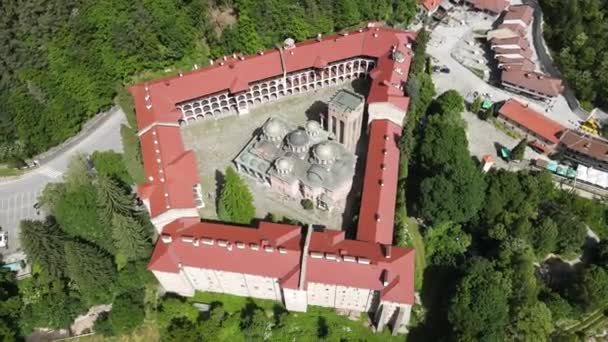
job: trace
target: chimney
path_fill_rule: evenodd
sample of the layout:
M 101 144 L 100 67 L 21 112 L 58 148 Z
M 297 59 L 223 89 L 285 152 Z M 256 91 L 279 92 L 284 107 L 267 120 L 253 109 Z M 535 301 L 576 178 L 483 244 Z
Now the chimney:
M 171 243 L 172 241 L 172 236 L 168 234 L 162 234 L 161 237 L 161 241 L 164 243 Z
M 380 222 L 380 216 L 378 212 L 377 214 L 376 212 L 375 217 L 376 222 Z
M 232 57 L 234 58 L 232 59 L 236 59 L 237 57 L 236 53 L 233 53 Z
M 317 39 L 316 37 L 317 41 L 321 42 L 320 41 L 322 40 L 322 36 L 321 33 L 318 33 L 317 35 Z
M 223 57 L 224 62 L 225 61 L 227 60 L 227 56 L 225 54 Z
M 194 64 L 194 69 L 197 70 L 198 70 L 199 66 L 198 68 L 198 64 Z
M 388 244 L 383 246 L 384 254 L 385 258 L 389 259 L 390 258 L 391 258 L 392 249 L 392 245 Z
M 379 185 L 382 186 L 384 186 L 384 183 L 382 179 L 379 180 Z
M 209 60 L 210 65 L 214 65 L 214 60 L 212 59 Z
M 385 269 L 382 274 L 382 278 L 383 286 L 388 286 L 389 282 L 388 283 L 389 275 L 389 271 Z
M 240 56 L 239 59 L 240 60 L 242 61 L 246 59 L 245 58 L 244 56 Z

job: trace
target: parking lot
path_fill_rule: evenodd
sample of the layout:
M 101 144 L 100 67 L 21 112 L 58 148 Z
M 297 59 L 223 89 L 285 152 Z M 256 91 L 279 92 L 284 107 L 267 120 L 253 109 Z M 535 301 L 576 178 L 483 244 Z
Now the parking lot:
M 27 191 L 18 193 L 0 199 L 0 226 L 4 230 L 8 232 L 8 249 L 4 251 L 10 253 L 17 251 L 19 247 L 18 238 L 19 240 L 18 231 L 19 221 L 26 219 L 40 219 L 41 217 L 33 206 L 36 202 L 41 190 L 40 188 L 39 190 Z

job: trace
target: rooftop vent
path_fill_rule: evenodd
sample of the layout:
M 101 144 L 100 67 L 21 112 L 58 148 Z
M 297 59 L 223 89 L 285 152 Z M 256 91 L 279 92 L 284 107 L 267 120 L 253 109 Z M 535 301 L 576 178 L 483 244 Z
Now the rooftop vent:
M 310 252 L 310 257 L 313 258 L 318 259 L 322 259 L 323 257 L 323 253 L 317 252 Z
M 375 218 L 376 222 L 380 222 L 380 216 L 377 212 L 375 215 Z
M 362 257 L 358 257 L 357 260 L 358 263 L 363 264 L 370 264 L 370 259 Z
M 172 241 L 172 236 L 168 234 L 162 234 L 161 237 L 161 241 L 164 243 L 171 243 Z
M 343 261 L 348 262 L 356 262 L 356 258 L 354 256 L 350 256 L 347 255 L 343 256 Z

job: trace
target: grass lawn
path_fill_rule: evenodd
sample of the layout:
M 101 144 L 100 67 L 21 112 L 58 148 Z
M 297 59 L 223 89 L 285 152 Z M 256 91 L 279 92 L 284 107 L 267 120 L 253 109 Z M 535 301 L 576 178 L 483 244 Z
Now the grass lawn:
M 415 250 L 415 289 L 419 291 L 422 287 L 424 270 L 426 266 L 426 260 L 425 249 L 423 240 L 422 236 L 420 232 L 420 227 L 415 218 L 409 217 L 407 226 L 409 234 L 411 238 L 413 246 L 412 246 Z
M 338 315 L 333 309 L 314 306 L 308 306 L 308 311 L 305 313 L 299 313 L 293 312 L 284 314 L 290 316 L 284 321 L 295 327 L 317 327 L 319 321 L 324 321 L 330 327 L 339 327 L 341 337 L 350 341 L 376 341 L 380 342 L 401 341 L 405 340 L 403 336 L 392 336 L 388 328 L 381 333 L 374 333 L 365 324 L 368 315 L 362 314 L 359 320 L 352 320 L 344 316 Z M 216 302 L 221 302 L 225 310 L 232 314 L 239 314 L 248 302 L 251 301 L 266 311 L 268 318 L 274 320 L 275 312 L 284 312 L 284 309 L 280 302 L 269 300 L 265 300 L 235 296 L 231 295 L 207 292 L 198 292 L 188 301 L 195 302 L 203 302 L 207 303 Z M 231 323 L 223 327 L 219 340 L 224 341 L 242 341 L 242 336 L 238 324 L 238 320 L 230 320 Z M 303 336 L 297 341 L 316 341 L 319 339 L 315 336 Z M 271 336 L 270 341 L 282 341 L 281 336 Z
M 2 166 L 0 166 L 0 177 L 6 177 L 17 176 L 23 173 L 23 171 L 17 169 L 9 168 Z

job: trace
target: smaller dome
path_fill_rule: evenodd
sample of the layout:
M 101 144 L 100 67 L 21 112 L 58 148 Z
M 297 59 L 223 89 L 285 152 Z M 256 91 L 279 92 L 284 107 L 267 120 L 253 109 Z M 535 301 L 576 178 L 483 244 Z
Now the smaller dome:
M 315 156 L 320 159 L 326 160 L 331 159 L 333 159 L 334 155 L 334 149 L 332 145 L 326 142 L 325 143 L 321 143 L 316 146 L 314 150 Z
M 322 167 L 317 165 L 313 165 L 308 169 L 307 173 L 307 177 L 309 181 L 314 182 L 319 182 L 317 183 L 323 182 L 323 181 L 327 176 L 328 172 Z
M 293 168 L 293 160 L 289 158 L 284 157 L 280 157 L 275 163 L 275 164 L 277 171 L 282 172 L 290 172 Z
M 266 137 L 271 140 L 280 139 L 283 135 L 285 130 L 284 127 L 282 123 L 276 120 L 272 119 L 270 119 L 264 124 L 263 128 L 263 132 Z
M 308 120 L 306 124 L 306 130 L 310 132 L 317 132 L 322 129 L 321 128 L 320 124 L 316 121 L 312 120 Z
M 291 132 L 288 137 L 288 141 L 291 146 L 296 147 L 303 147 L 307 145 L 309 141 L 309 139 L 306 133 L 302 130 L 298 130 Z

